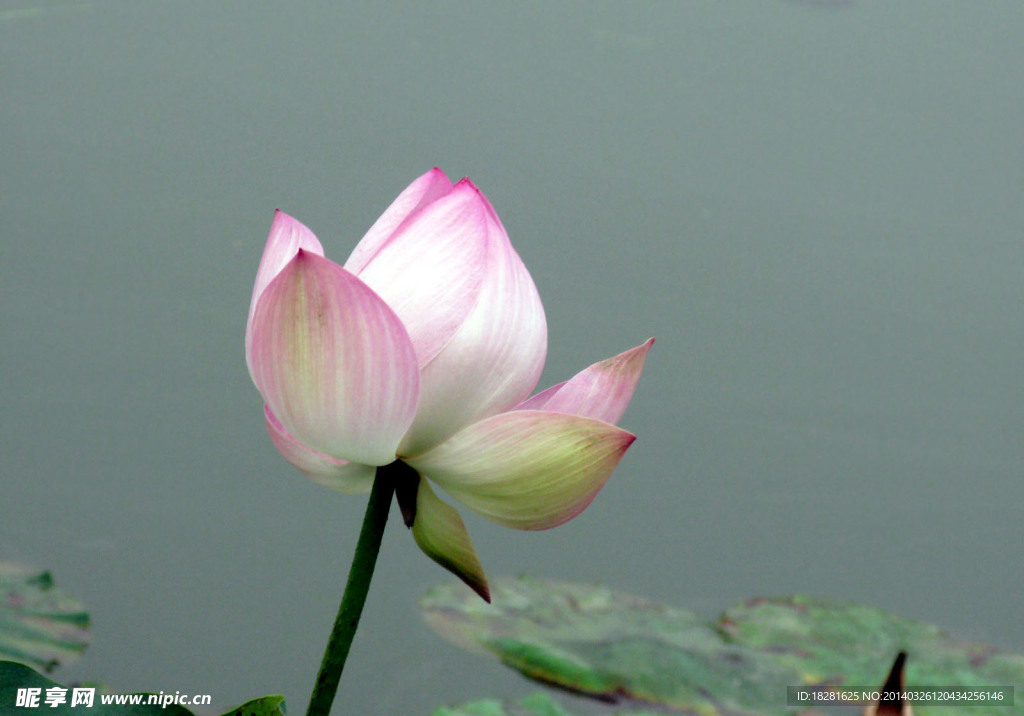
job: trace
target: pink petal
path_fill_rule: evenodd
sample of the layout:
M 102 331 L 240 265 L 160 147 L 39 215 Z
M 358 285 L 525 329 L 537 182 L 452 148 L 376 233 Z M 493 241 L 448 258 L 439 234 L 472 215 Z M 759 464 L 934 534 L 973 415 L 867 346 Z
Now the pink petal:
M 304 225 L 280 210 L 275 210 L 275 214 L 257 274 L 250 306 L 246 332 L 246 357 L 251 377 L 253 374 L 251 354 L 251 340 L 253 317 L 258 299 L 268 284 L 301 249 L 323 257 L 324 253 L 321 245 L 313 233 Z
M 359 279 L 325 258 L 301 250 L 264 290 L 254 313 L 251 353 L 254 379 L 266 403 L 286 432 L 311 449 L 339 459 L 371 465 L 386 464 L 394 460 L 396 447 L 415 414 L 418 391 L 418 373 L 415 352 L 403 325 L 393 311 Z
M 545 529 L 559 525 L 581 512 L 593 499 L 611 474 L 635 436 L 603 421 L 560 413 L 522 410 L 499 414 L 469 426 L 429 452 L 406 461 L 423 475 L 442 487 L 453 497 L 478 513 L 500 524 L 521 529 Z
M 422 369 L 420 403 L 415 423 L 400 449 L 402 455 L 416 455 L 439 443 L 463 427 L 482 418 L 511 408 L 527 397 L 539 378 L 546 354 L 547 338 L 544 311 L 533 280 L 512 246 L 500 221 L 487 200 L 467 180 L 464 184 L 477 193 L 486 211 L 487 249 L 484 279 L 476 305 L 440 353 Z
M 403 222 L 399 228 L 377 247 L 372 258 L 356 272 L 351 268 L 358 263 L 350 259 L 345 268 L 355 273 L 393 309 L 405 325 L 416 351 L 421 367 L 434 358 L 460 327 L 477 302 L 485 274 L 487 250 L 487 226 L 486 211 L 476 191 L 462 181 L 444 196 L 421 208 Z
M 347 270 L 358 275 L 406 220 L 415 212 L 450 192 L 452 188 L 452 184 L 443 171 L 435 167 L 414 181 L 395 199 L 364 236 L 352 253 L 345 266 Z
M 592 365 L 579 373 L 570 380 L 543 391 L 519 405 L 516 409 L 546 410 L 589 417 L 616 424 L 624 413 L 632 397 L 641 374 L 646 356 L 654 341 L 653 337 L 641 345 L 613 357 Z
M 530 397 L 515 407 L 516 410 L 542 410 L 547 403 L 568 381 L 564 381 L 548 388 Z M 557 411 L 560 412 L 569 412 L 567 411 Z
M 284 430 L 267 406 L 265 412 L 266 423 L 271 440 L 284 458 L 311 479 L 325 486 L 347 493 L 369 493 L 372 487 L 376 469 L 372 466 L 340 460 L 312 450 L 296 440 Z
M 483 569 L 464 524 L 457 510 L 439 499 L 432 490 L 427 480 L 421 478 L 417 489 L 416 513 L 412 528 L 413 537 L 423 552 L 436 562 L 456 575 L 486 601 L 490 602 L 489 589 Z

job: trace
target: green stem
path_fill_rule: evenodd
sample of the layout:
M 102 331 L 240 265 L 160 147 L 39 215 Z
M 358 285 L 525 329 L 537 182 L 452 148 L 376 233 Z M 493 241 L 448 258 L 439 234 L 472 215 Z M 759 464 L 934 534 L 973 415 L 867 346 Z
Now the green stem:
M 323 658 L 307 711 L 307 716 L 328 716 L 337 690 L 343 668 L 353 640 L 366 599 L 387 520 L 397 475 L 409 468 L 402 463 L 396 462 L 389 465 L 378 467 L 340 606 Z

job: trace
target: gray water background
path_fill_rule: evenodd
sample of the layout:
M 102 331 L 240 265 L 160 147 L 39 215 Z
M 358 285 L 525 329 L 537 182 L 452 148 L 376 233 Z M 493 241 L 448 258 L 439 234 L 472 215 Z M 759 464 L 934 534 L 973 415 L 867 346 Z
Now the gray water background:
M 589 510 L 556 531 L 520 534 L 462 512 L 489 575 L 528 574 L 601 583 L 709 614 L 751 596 L 800 593 L 860 601 L 941 625 L 960 636 L 1024 650 L 1022 548 L 1024 377 L 1024 14 L 1018 1 L 782 2 L 306 3 L 149 1 L 42 2 L 3 2 L 0 24 L 0 557 L 51 569 L 60 585 L 83 599 L 93 616 L 93 643 L 83 659 L 57 678 L 102 680 L 112 689 L 207 693 L 224 709 L 261 694 L 284 693 L 291 713 L 302 713 L 337 602 L 366 499 L 332 493 L 304 479 L 278 456 L 264 432 L 261 403 L 244 367 L 243 336 L 251 286 L 275 206 L 309 224 L 339 263 L 397 192 L 431 165 L 474 180 L 494 202 L 545 301 L 551 340 L 542 388 L 652 335 L 658 339 L 624 425 L 640 437 Z M 448 575 L 421 554 L 393 514 L 337 713 L 426 714 L 438 705 L 488 696 L 519 697 L 536 688 L 497 664 L 450 647 L 422 624 L 416 598 Z

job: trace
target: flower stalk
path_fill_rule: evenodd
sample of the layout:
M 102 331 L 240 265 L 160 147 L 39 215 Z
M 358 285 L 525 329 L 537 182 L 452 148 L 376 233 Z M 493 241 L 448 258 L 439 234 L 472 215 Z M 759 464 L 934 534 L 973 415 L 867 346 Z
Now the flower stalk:
M 339 610 L 326 648 L 307 711 L 307 716 L 327 716 L 330 712 L 344 666 L 364 607 L 386 524 L 397 477 L 404 470 L 410 469 L 402 463 L 397 461 L 388 465 L 378 467 Z

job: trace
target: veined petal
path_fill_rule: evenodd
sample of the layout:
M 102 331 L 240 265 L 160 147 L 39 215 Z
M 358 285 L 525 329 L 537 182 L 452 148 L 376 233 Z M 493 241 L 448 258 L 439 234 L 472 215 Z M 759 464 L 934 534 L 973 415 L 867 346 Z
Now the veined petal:
M 511 408 L 527 397 L 536 384 L 543 368 L 547 346 L 546 319 L 535 284 L 509 240 L 504 228 L 486 198 L 478 194 L 486 209 L 487 229 L 486 273 L 476 305 L 445 347 L 421 372 L 421 396 L 415 423 L 400 448 L 400 453 L 407 456 L 419 454 L 438 444 L 468 424 Z
M 654 341 L 653 337 L 641 345 L 608 359 L 594 364 L 579 373 L 571 379 L 537 394 L 518 406 L 517 409 L 547 410 L 595 418 L 615 425 L 624 413 L 632 397 L 641 374 L 646 356 Z
M 246 358 L 250 373 L 254 380 L 251 357 L 251 339 L 253 318 L 256 305 L 265 288 L 270 282 L 296 254 L 300 248 L 320 256 L 325 255 L 322 247 L 315 235 L 305 225 L 279 210 L 275 210 L 275 214 L 258 270 L 250 306 L 246 332 Z
M 399 316 L 410 335 L 421 367 L 433 359 L 460 327 L 477 302 L 486 273 L 488 226 L 485 207 L 476 190 L 464 180 L 443 196 L 420 208 L 405 219 L 397 229 L 375 247 L 372 257 L 364 261 L 359 247 L 346 266 L 379 295 Z
M 325 258 L 301 250 L 264 290 L 253 316 L 252 361 L 255 383 L 284 430 L 307 447 L 335 458 L 372 465 L 384 465 L 394 460 L 396 447 L 415 415 L 418 392 L 418 372 L 415 352 L 403 325 L 393 311 L 370 289 L 356 277 Z
M 370 493 L 375 475 L 375 467 L 337 459 L 311 449 L 301 443 L 287 433 L 274 416 L 269 407 L 265 407 L 265 415 L 268 432 L 272 441 L 284 458 L 311 479 L 325 486 L 346 493 Z
M 569 381 L 564 381 L 548 388 L 536 394 L 525 400 L 514 408 L 516 410 L 538 410 L 543 409 L 546 404 L 554 394 L 558 392 Z M 566 411 L 553 411 L 556 412 L 568 412 Z
M 586 507 L 605 483 L 635 436 L 610 424 L 596 419 L 546 411 L 519 410 L 496 415 L 469 426 L 429 452 L 406 461 L 422 474 L 438 484 L 456 499 L 480 514 L 500 524 L 520 529 L 544 529 L 556 526 L 572 518 Z
M 452 191 L 452 184 L 443 171 L 436 167 L 416 179 L 397 197 L 372 226 L 353 251 L 345 266 L 352 273 L 358 274 L 407 219 L 416 211 Z
M 431 488 L 427 480 L 420 478 L 416 502 L 416 514 L 411 530 L 416 543 L 426 555 L 458 577 L 486 601 L 490 602 L 489 589 L 483 569 L 464 524 L 457 510 L 439 499 Z

